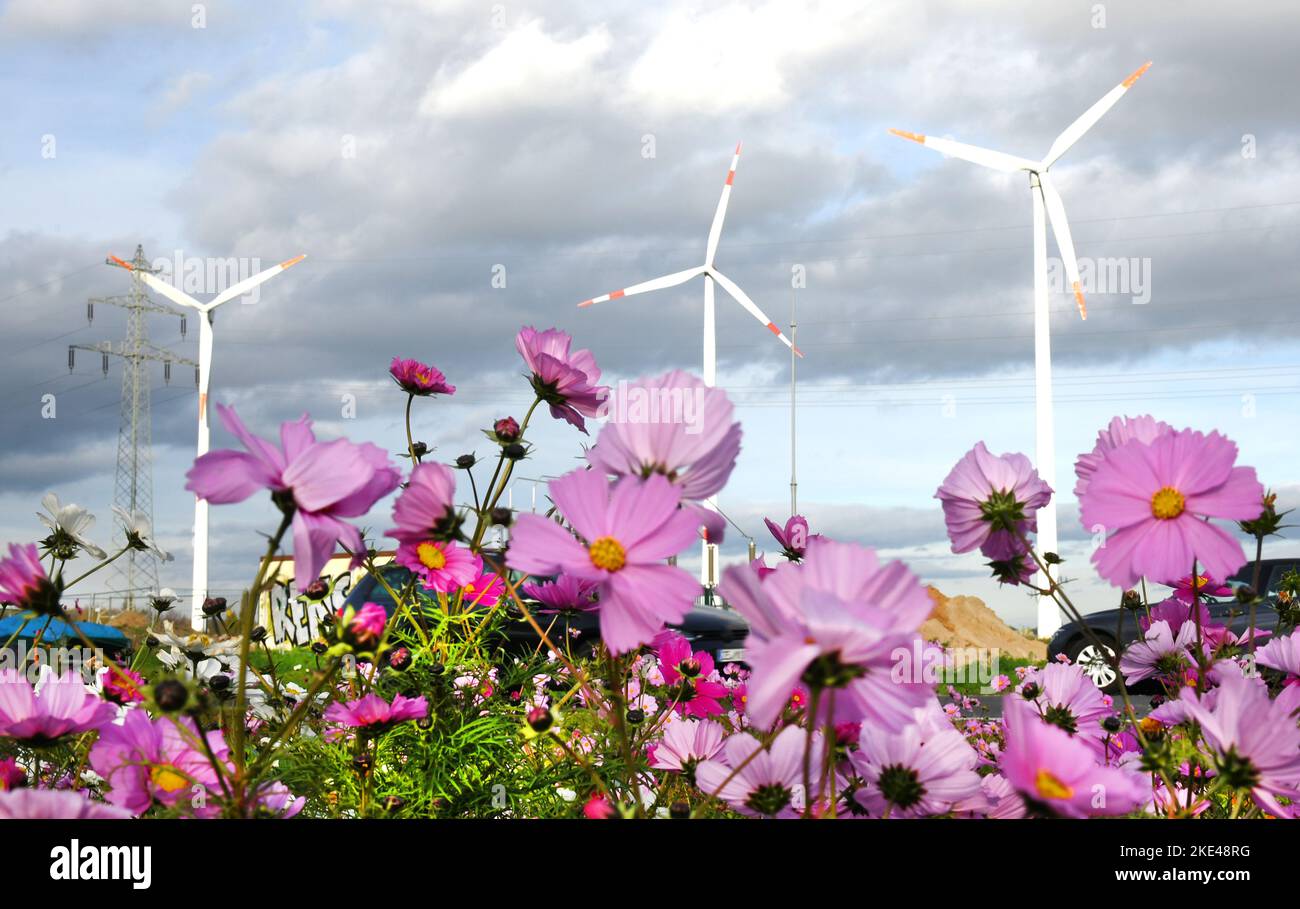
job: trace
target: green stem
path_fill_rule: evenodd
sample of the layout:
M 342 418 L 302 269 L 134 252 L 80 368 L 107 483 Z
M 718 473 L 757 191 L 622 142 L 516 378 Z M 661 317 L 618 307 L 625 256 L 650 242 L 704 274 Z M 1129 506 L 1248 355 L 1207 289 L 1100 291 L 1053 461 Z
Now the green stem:
M 101 562 L 81 575 L 64 585 L 63 589 L 67 590 L 82 580 L 116 560 L 132 548 L 128 545 L 112 556 Z

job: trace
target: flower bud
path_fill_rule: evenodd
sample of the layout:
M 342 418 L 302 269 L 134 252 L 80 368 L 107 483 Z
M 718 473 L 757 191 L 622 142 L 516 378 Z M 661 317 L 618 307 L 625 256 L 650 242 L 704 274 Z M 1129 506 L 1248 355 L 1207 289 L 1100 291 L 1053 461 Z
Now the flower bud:
M 493 431 L 498 441 L 504 444 L 508 444 L 519 440 L 520 432 L 519 424 L 511 417 L 496 420 L 493 426 Z
M 554 716 L 548 708 L 542 707 L 538 707 L 529 711 L 527 715 L 527 721 L 531 729 L 538 733 L 543 733 L 550 729 L 554 723 Z
M 1122 725 L 1119 717 L 1111 715 L 1104 718 L 1101 724 L 1104 731 L 1110 734 L 1114 734 L 1120 731 Z
M 428 445 L 422 441 L 415 441 L 411 447 L 413 450 L 416 458 L 421 458 L 428 453 Z
M 645 721 L 645 712 L 638 708 L 634 708 L 627 711 L 627 721 L 632 725 L 638 725 Z
M 1141 595 L 1135 590 L 1132 589 L 1124 591 L 1121 600 L 1121 608 L 1135 610 L 1143 608 L 1143 603 Z
M 152 693 L 155 704 L 162 710 L 166 712 L 176 712 L 181 710 L 187 705 L 190 695 L 189 691 L 183 682 L 172 678 L 167 678 L 154 685 Z
M 523 460 L 527 454 L 527 450 L 524 445 L 518 442 L 514 442 L 503 447 L 503 454 L 506 459 L 513 461 Z
M 302 592 L 307 599 L 313 601 L 319 601 L 324 599 L 330 592 L 330 586 L 323 578 L 318 578 L 305 587 Z
M 264 626 L 258 625 L 253 628 L 250 633 L 250 640 L 254 643 L 263 643 L 267 638 L 268 634 L 267 630 Z
M 690 805 L 684 801 L 679 800 L 673 802 L 670 806 L 669 812 L 672 819 L 689 819 L 691 812 Z
M 219 615 L 225 611 L 227 607 L 227 600 L 223 597 L 208 597 L 202 603 L 201 610 L 205 616 L 211 617 Z
M 468 470 L 474 467 L 477 462 L 474 453 L 460 455 L 456 458 L 455 465 L 458 469 Z
M 1040 687 L 1035 682 L 1029 682 L 1023 686 L 1021 692 L 1023 697 L 1027 700 L 1034 700 L 1040 695 Z

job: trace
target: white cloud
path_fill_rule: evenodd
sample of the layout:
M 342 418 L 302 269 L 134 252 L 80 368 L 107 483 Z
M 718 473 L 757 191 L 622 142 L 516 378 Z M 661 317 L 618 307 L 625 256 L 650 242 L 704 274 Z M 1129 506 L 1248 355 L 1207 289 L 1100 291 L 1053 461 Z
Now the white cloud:
M 604 27 L 594 28 L 569 41 L 546 33 L 540 20 L 531 20 L 512 30 L 498 43 L 476 60 L 454 75 L 445 67 L 440 70 L 421 103 L 421 113 L 433 116 L 469 116 L 493 114 L 516 108 L 537 108 L 560 102 L 567 106 L 574 104 L 576 92 L 594 92 L 598 89 L 597 63 L 611 47 L 610 35 Z
M 21 37 L 46 37 L 79 38 L 105 33 L 109 28 L 148 24 L 183 24 L 188 27 L 191 20 L 191 4 L 163 0 L 45 0 L 10 0 L 0 18 L 0 34 Z

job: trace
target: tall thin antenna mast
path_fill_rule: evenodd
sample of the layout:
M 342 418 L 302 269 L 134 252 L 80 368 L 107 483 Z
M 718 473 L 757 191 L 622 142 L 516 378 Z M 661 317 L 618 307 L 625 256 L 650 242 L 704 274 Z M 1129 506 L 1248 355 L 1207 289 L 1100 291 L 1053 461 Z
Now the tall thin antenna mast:
M 75 366 L 75 349 L 101 353 L 103 373 L 107 376 L 109 356 L 119 357 L 124 361 L 114 497 L 114 504 L 129 513 L 142 512 L 153 522 L 150 376 L 147 367 L 150 362 L 163 362 L 164 382 L 170 382 L 172 364 L 198 366 L 195 362 L 149 342 L 146 314 L 152 312 L 180 318 L 182 337 L 185 332 L 185 316 L 173 309 L 153 302 L 146 296 L 141 275 L 152 271 L 140 245 L 136 248 L 130 293 L 126 295 L 90 298 L 87 308 L 88 320 L 93 320 L 94 304 L 106 304 L 126 309 L 128 318 L 126 339 L 118 342 L 104 341 L 89 345 L 69 345 L 69 371 Z M 115 588 L 122 592 L 125 606 L 130 608 L 137 599 L 145 599 L 158 587 L 157 558 L 151 553 L 131 550 L 114 564 Z M 106 264 L 117 264 L 107 259 Z

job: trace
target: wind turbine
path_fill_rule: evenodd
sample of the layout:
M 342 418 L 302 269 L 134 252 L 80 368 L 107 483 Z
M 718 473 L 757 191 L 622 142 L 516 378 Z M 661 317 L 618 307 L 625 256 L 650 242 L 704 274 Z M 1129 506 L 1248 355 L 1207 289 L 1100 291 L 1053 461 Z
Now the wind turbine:
M 704 276 L 703 367 L 703 382 L 712 388 L 716 382 L 715 281 L 739 304 L 800 358 L 803 354 L 741 288 L 713 265 L 741 152 L 741 143 L 737 143 L 708 235 L 704 263 L 699 266 L 649 280 L 579 303 L 580 308 L 633 295 L 680 285 L 698 276 Z M 703 584 L 711 587 L 716 579 L 717 545 L 704 541 L 701 573 Z M 704 503 L 712 510 L 717 511 L 717 500 L 715 495 Z
M 1148 61 L 1091 107 L 1057 137 L 1042 160 L 1035 161 L 940 138 L 891 129 L 891 133 L 948 155 L 1004 172 L 1028 172 L 1033 210 L 1034 310 L 1036 413 L 1036 466 L 1041 477 L 1056 490 L 1051 368 L 1049 302 L 1047 280 L 1046 221 L 1050 223 L 1082 319 L 1086 319 L 1086 305 L 1080 282 L 1078 264 L 1063 203 L 1048 174 L 1049 168 L 1113 107 L 1152 64 Z M 1037 513 L 1039 549 L 1044 552 L 1056 552 L 1058 544 L 1056 498 Z M 1038 635 L 1047 637 L 1060 626 L 1060 616 L 1053 600 L 1041 596 L 1038 613 Z
M 306 258 L 304 253 L 231 285 L 207 303 L 203 303 L 151 273 L 142 269 L 137 273 L 148 287 L 180 306 L 196 310 L 200 314 L 199 359 L 199 391 L 197 457 L 209 451 L 210 428 L 207 404 L 213 341 L 213 312 L 220 305 L 243 295 L 272 277 Z M 196 497 L 195 507 L 191 621 L 196 631 L 204 628 L 202 606 L 208 589 L 208 501 Z M 136 271 L 133 265 L 111 254 L 108 259 L 129 271 Z

